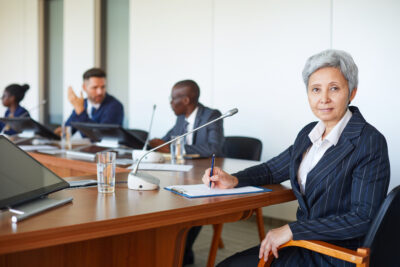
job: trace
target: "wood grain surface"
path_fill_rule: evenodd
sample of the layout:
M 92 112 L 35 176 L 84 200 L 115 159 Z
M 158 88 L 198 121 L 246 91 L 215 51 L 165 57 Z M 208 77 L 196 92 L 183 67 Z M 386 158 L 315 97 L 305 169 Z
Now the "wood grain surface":
M 201 183 L 201 177 L 210 163 L 209 159 L 186 160 L 186 164 L 194 164 L 193 170 L 186 172 L 149 172 L 160 179 L 160 189 L 155 191 L 137 191 L 128 189 L 126 183 L 128 174 L 124 168 L 116 175 L 117 185 L 114 194 L 99 194 L 96 187 L 67 189 L 51 194 L 54 198 L 73 197 L 73 202 L 38 215 L 16 224 L 10 223 L 11 214 L 7 212 L 0 213 L 0 266 L 177 266 L 181 265 L 185 237 L 190 226 L 231 222 L 240 220 L 249 216 L 252 209 L 293 200 L 295 199 L 291 190 L 281 185 L 268 185 L 272 192 L 243 195 L 189 199 L 172 193 L 162 188 L 169 185 Z M 230 172 L 236 171 L 254 165 L 258 162 L 241 160 L 218 158 L 215 164 Z M 65 178 L 68 180 L 87 179 L 91 176 Z M 84 170 L 81 164 L 72 165 Z M 43 160 L 42 156 L 37 160 Z

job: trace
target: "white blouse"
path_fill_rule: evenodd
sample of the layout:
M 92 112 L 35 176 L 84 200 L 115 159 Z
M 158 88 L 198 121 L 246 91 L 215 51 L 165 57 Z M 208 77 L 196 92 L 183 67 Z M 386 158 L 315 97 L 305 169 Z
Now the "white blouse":
M 351 118 L 352 114 L 350 110 L 348 110 L 343 117 L 325 138 L 326 139 L 322 139 L 322 135 L 324 134 L 325 130 L 325 124 L 320 120 L 308 135 L 313 145 L 304 153 L 302 161 L 299 168 L 297 177 L 301 192 L 304 196 L 305 192 L 305 188 L 308 174 L 315 166 L 320 160 L 326 151 L 332 146 L 336 145 L 344 129 Z

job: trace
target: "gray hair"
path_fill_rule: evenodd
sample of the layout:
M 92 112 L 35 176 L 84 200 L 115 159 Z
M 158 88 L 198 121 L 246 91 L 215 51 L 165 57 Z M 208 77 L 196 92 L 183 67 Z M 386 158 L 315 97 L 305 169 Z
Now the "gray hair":
M 349 95 L 358 85 L 358 68 L 350 54 L 344 51 L 340 50 L 328 49 L 312 56 L 308 59 L 304 67 L 302 74 L 304 82 L 307 89 L 308 85 L 309 77 L 316 71 L 322 68 L 327 67 L 333 67 L 339 69 L 347 81 L 349 89 Z

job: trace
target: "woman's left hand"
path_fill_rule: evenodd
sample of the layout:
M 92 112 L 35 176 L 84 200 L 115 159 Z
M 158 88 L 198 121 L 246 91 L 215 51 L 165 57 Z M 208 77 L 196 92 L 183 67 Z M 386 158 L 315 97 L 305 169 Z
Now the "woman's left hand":
M 291 240 L 292 240 L 293 236 L 292 232 L 288 224 L 287 224 L 283 226 L 269 231 L 264 239 L 261 243 L 260 247 L 259 256 L 260 260 L 263 256 L 265 261 L 269 260 L 268 259 L 268 256 L 271 250 L 276 259 L 277 257 L 278 259 L 278 250 L 279 246 Z

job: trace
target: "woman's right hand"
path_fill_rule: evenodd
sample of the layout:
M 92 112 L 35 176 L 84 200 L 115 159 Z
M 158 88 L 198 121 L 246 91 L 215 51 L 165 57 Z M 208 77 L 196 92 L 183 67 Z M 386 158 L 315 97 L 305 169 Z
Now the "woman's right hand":
M 210 177 L 210 174 L 211 168 L 208 168 L 205 172 L 202 178 L 203 183 L 209 186 L 211 180 L 211 188 L 215 188 L 224 189 L 234 188 L 238 183 L 238 179 L 235 177 L 227 173 L 220 168 L 218 167 L 214 167 L 213 172 L 213 176 Z

